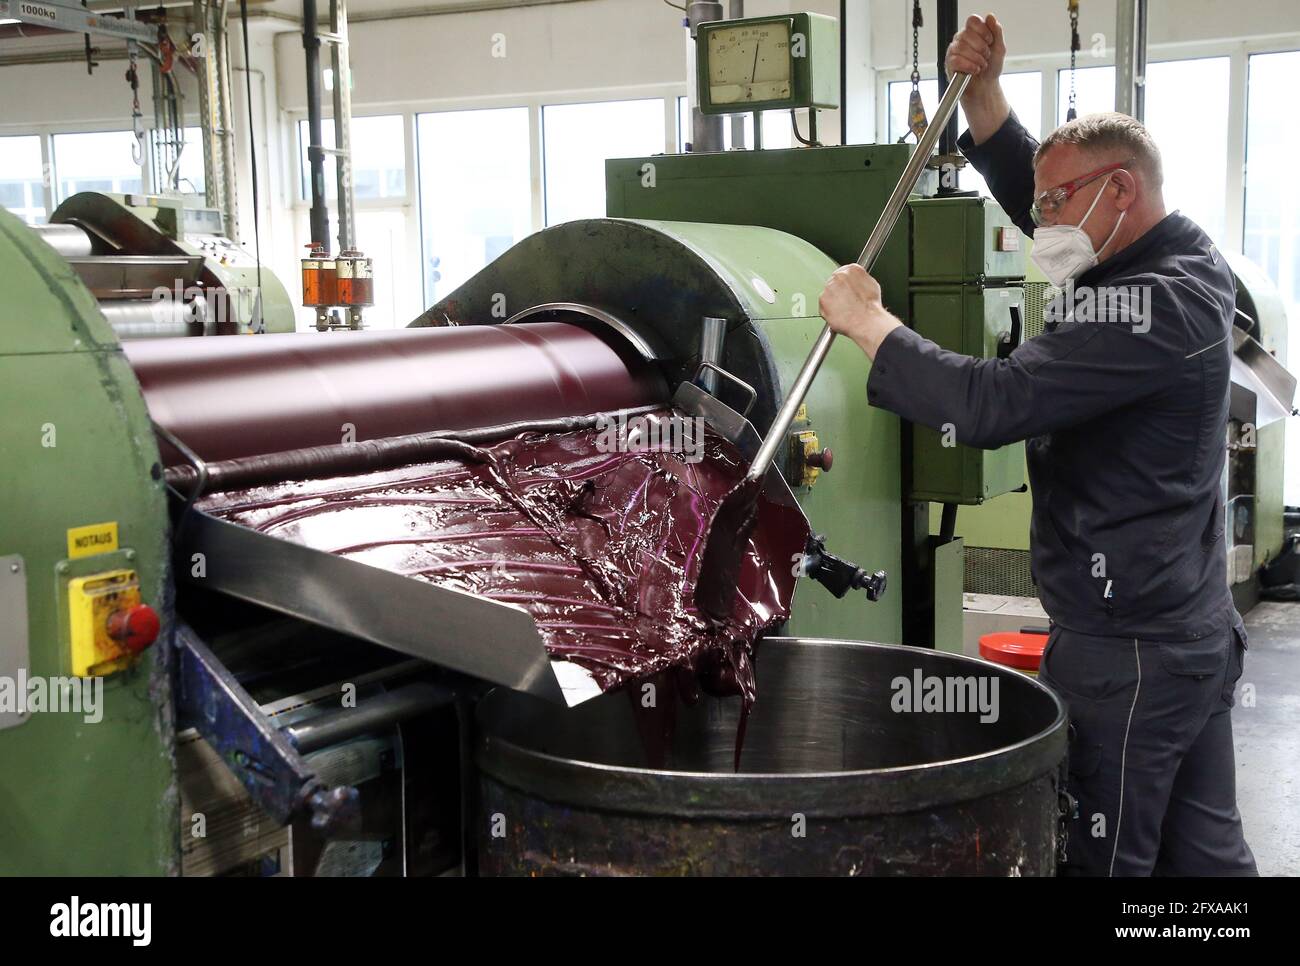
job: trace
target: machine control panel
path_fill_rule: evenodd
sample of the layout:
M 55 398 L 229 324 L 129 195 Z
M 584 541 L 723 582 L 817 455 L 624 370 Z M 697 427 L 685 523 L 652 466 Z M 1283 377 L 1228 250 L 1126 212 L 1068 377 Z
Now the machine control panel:
M 152 608 L 142 602 L 138 576 L 135 570 L 119 569 L 71 579 L 68 585 L 69 624 L 71 649 L 71 671 L 75 676 L 88 677 L 117 672 L 130 666 L 139 654 L 157 638 L 160 627 L 159 617 Z
M 833 452 L 828 448 L 823 448 L 815 431 L 803 430 L 793 434 L 793 443 L 796 458 L 794 462 L 800 469 L 799 486 L 811 487 L 817 480 L 821 474 L 831 470 L 833 462 Z

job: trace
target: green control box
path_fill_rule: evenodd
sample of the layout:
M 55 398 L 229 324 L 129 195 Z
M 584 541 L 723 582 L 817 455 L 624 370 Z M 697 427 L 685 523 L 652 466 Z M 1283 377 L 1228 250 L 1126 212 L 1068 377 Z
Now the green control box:
M 706 115 L 803 108 L 835 108 L 839 107 L 840 61 L 838 20 L 811 12 L 702 23 L 697 29 L 696 54 L 700 111 Z
M 910 205 L 913 230 L 911 278 L 914 283 L 949 283 L 976 282 L 986 279 L 1024 279 L 1026 263 L 1023 235 L 1000 206 L 990 198 L 957 196 L 913 200 Z
M 1023 238 L 1002 209 L 992 200 L 980 197 L 958 196 L 915 200 L 910 203 L 911 231 L 908 314 L 915 331 L 944 348 L 983 359 L 1007 355 L 1023 339 L 1024 271 Z M 911 500 L 974 505 L 1024 486 L 1024 443 L 1015 443 L 989 452 L 955 444 L 956 426 L 942 431 L 914 425 Z

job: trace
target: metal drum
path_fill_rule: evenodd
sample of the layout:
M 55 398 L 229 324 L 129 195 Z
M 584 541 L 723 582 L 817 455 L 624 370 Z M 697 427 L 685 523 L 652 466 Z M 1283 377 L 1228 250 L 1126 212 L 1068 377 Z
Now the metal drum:
M 496 690 L 479 704 L 477 758 L 479 770 L 478 863 L 483 874 L 644 874 L 1051 875 L 1055 873 L 1060 772 L 1066 749 L 1066 709 L 1052 692 L 1026 675 L 972 658 L 917 648 L 841 641 L 770 637 L 759 645 L 756 663 L 758 699 L 748 723 L 739 773 L 732 770 L 740 700 L 703 697 L 692 705 L 639 685 L 568 710 L 518 693 Z M 652 694 L 657 708 L 642 708 Z

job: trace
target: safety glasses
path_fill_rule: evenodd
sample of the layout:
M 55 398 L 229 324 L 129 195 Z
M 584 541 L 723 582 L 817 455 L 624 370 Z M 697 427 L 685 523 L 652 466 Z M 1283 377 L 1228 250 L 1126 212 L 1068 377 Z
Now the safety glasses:
M 1132 162 L 1128 161 L 1113 163 L 1083 175 L 1073 180 L 1046 190 L 1036 197 L 1030 209 L 1031 218 L 1036 226 L 1042 226 L 1047 222 L 1055 219 L 1060 210 L 1076 192 L 1101 176 L 1122 168 Z

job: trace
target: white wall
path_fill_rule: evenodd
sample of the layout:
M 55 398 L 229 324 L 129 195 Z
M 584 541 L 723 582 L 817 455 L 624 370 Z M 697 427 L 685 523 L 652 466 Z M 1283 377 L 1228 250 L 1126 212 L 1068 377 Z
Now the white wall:
M 681 24 L 682 13 L 658 0 L 581 0 L 542 6 L 354 23 L 349 31 L 354 79 L 354 111 L 367 106 L 553 92 L 599 91 L 662 84 L 685 85 L 685 31 Z M 280 105 L 285 110 L 305 110 L 304 55 L 299 35 L 285 33 L 277 39 Z M 838 0 L 805 0 L 792 6 L 783 0 L 746 0 L 747 17 L 796 9 L 838 15 Z M 504 36 L 506 57 L 492 56 L 496 35 Z
M 131 116 L 131 97 L 129 88 L 123 77 L 129 62 L 115 59 L 102 61 L 93 74 L 88 76 L 84 62 L 33 64 L 0 68 L 0 88 L 8 93 L 0 102 L 0 133 L 25 133 L 33 128 L 56 124 L 82 130 L 119 124 L 129 129 Z M 150 120 L 153 114 L 151 76 L 147 60 L 141 58 L 139 71 L 141 109 Z M 13 40 L 0 43 L 0 54 L 16 52 L 17 46 Z

